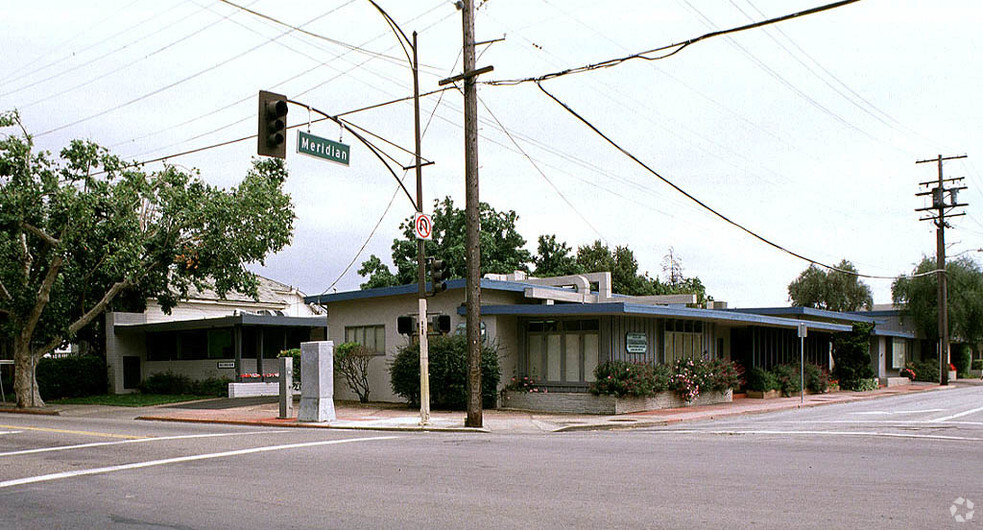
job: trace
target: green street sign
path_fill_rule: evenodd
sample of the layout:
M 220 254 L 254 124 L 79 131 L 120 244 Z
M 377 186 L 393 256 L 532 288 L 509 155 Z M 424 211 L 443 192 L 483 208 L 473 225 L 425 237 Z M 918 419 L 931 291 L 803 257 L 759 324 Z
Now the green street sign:
M 302 131 L 298 131 L 298 135 L 297 152 L 311 156 L 334 162 L 347 166 L 349 165 L 349 152 L 350 146 L 337 142 L 306 133 Z

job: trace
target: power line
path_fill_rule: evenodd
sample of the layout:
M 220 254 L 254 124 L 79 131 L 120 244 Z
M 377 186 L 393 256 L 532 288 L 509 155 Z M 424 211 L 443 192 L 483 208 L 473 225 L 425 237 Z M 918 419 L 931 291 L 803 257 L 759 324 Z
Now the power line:
M 719 212 L 660 174 L 617 143 L 565 103 L 545 89 L 538 81 L 537 86 L 550 98 L 623 154 L 646 170 L 683 195 L 703 208 L 729 224 L 741 230 L 762 242 L 776 249 L 802 260 L 829 270 L 864 278 L 893 280 L 897 277 L 869 275 L 842 269 L 814 260 L 789 249 L 762 236 Z
M 282 33 L 233 56 L 212 65 L 162 87 L 115 106 L 85 117 L 38 134 L 37 138 L 83 123 L 133 104 L 180 85 L 242 57 L 288 34 L 294 30 L 289 30 Z M 305 24 L 309 24 L 332 13 L 341 7 L 337 7 L 308 20 Z
M 508 80 L 494 80 L 481 83 L 492 85 L 515 85 L 532 82 L 540 82 L 564 76 L 617 66 L 625 62 L 637 59 L 652 61 L 668 58 L 680 52 L 687 47 L 698 42 L 712 38 L 736 33 L 822 12 L 857 2 L 860 0 L 843 0 L 837 2 L 786 15 L 733 28 L 715 31 L 681 42 L 655 48 L 626 56 L 606 60 L 599 62 L 533 77 Z M 666 52 L 661 55 L 649 56 L 659 52 Z
M 84 82 L 20 106 L 22 110 L 97 82 L 128 68 L 157 54 L 175 45 L 199 34 L 219 23 L 229 19 L 230 15 L 223 15 L 221 19 L 212 22 L 187 35 L 169 43 L 145 55 L 107 72 L 98 75 Z M 130 42 L 113 51 L 67 70 L 62 71 L 49 77 L 7 93 L 0 96 L 8 95 L 52 79 L 89 65 L 117 52 L 125 49 L 138 42 L 163 31 L 209 8 L 201 7 L 199 10 L 152 33 L 145 34 L 140 38 Z
M 139 27 L 162 15 L 162 13 L 156 13 L 133 25 L 126 25 L 124 29 L 77 51 L 41 66 L 23 74 L 0 81 L 0 86 L 4 86 L 8 84 L 43 71 L 53 66 L 85 52 L 91 49 Z M 114 17 L 140 0 L 136 0 L 117 11 L 87 29 L 91 29 Z M 68 43 L 85 33 L 85 31 L 81 31 L 53 48 L 59 50 Z M 188 3 L 188 0 L 184 0 L 184 3 Z
M 351 50 L 372 55 L 378 58 L 383 58 L 394 64 L 405 67 L 408 65 L 400 58 L 376 52 L 340 41 L 306 30 L 301 26 L 294 26 L 273 17 L 250 9 L 246 7 L 227 0 L 218 0 L 221 2 L 233 7 L 244 11 L 255 16 L 288 28 L 292 31 L 295 31 L 327 42 L 345 47 Z M 352 4 L 355 0 L 351 0 L 344 5 Z M 422 66 L 433 69 L 433 66 L 421 65 Z

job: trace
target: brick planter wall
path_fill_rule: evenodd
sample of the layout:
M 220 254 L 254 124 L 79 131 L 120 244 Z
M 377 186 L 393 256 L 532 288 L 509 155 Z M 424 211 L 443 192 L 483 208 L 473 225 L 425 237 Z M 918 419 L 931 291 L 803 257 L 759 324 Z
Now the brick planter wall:
M 705 405 L 732 401 L 732 390 L 722 393 L 708 393 L 699 395 L 693 402 L 687 403 L 674 392 L 663 392 L 651 397 L 641 398 L 632 397 L 620 398 L 613 396 L 595 396 L 588 393 L 506 392 L 501 408 L 548 412 L 608 415 L 625 414 L 635 412 L 700 405 Z

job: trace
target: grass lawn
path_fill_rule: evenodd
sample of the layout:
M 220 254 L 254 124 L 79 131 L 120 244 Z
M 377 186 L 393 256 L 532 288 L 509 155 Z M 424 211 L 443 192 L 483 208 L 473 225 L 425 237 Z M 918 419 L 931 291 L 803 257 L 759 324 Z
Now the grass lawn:
M 131 393 L 133 394 L 126 394 L 101 395 L 72 398 L 65 398 L 48 401 L 48 405 L 69 404 L 91 404 L 115 406 L 140 407 L 216 398 L 216 396 L 190 395 L 185 394 L 177 395 Z

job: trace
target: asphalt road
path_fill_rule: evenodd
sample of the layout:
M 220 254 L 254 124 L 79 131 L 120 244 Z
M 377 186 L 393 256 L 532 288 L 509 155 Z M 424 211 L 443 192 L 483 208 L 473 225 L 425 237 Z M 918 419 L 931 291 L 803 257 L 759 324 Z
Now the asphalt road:
M 520 527 L 553 528 L 983 528 L 983 511 L 968 521 L 970 501 L 983 504 L 983 387 L 972 387 L 655 429 L 538 435 L 454 433 L 389 433 L 136 422 L 121 412 L 95 418 L 0 415 L 0 528 L 401 528 Z

